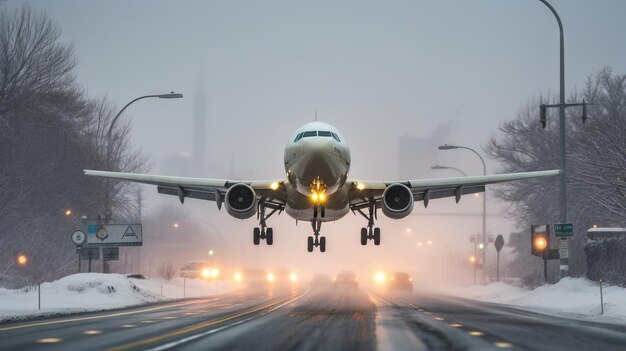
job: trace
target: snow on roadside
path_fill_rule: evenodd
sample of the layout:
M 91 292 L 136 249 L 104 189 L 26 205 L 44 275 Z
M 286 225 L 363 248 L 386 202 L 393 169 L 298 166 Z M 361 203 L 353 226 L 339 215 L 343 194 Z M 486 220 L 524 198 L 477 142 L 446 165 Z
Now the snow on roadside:
M 474 286 L 441 290 L 440 292 L 449 295 L 489 302 L 506 304 L 525 309 L 548 314 L 572 318 L 622 324 L 626 323 L 626 288 L 614 286 L 603 286 L 604 300 L 604 315 L 601 315 L 600 292 L 598 283 L 582 278 L 565 278 L 555 284 L 541 286 L 531 291 L 500 282 L 491 283 L 485 286 Z
M 81 273 L 64 277 L 56 281 L 43 283 L 41 287 L 41 310 L 38 310 L 38 293 L 36 289 L 17 289 L 13 290 L 0 288 L 0 321 L 23 319 L 34 317 L 55 315 L 120 308 L 186 297 L 199 297 L 225 293 L 233 290 L 234 286 L 228 282 L 218 281 L 216 286 L 215 281 L 176 278 L 168 281 L 141 279 L 131 279 L 119 274 Z

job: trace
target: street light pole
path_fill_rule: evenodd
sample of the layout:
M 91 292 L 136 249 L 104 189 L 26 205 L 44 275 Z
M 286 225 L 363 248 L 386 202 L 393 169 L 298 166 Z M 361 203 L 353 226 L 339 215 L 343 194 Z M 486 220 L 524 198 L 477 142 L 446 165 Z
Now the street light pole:
M 461 170 L 457 168 L 453 167 L 437 165 L 433 165 L 435 166 L 431 166 L 431 169 L 439 169 L 437 170 L 449 169 L 454 170 L 460 173 L 464 176 L 468 176 L 468 174 Z
M 107 171 L 110 167 L 110 161 L 112 149 L 112 131 L 116 122 L 120 116 L 130 105 L 139 100 L 147 98 L 159 98 L 164 99 L 179 98 L 183 98 L 183 94 L 171 92 L 167 94 L 158 94 L 141 96 L 130 101 L 118 112 L 111 122 L 107 131 L 106 139 L 107 144 L 106 165 Z M 107 224 L 111 216 L 110 201 L 111 190 L 109 184 L 109 180 L 105 178 L 105 188 L 106 192 L 105 201 L 105 212 L 103 218 L 104 223 Z M 104 273 L 103 247 L 99 247 L 99 257 L 101 265 L 101 272 Z
M 559 115 L 560 161 L 561 165 L 560 182 L 560 219 L 561 223 L 567 223 L 567 203 L 566 180 L 566 155 L 565 122 L 565 109 L 566 105 L 565 100 L 564 63 L 564 35 L 562 23 L 560 18 L 554 7 L 545 0 L 538 0 L 546 5 L 555 17 L 559 26 L 560 40 L 560 62 Z M 569 263 L 569 257 L 560 258 L 560 278 L 568 277 Z M 568 242 L 567 238 L 561 238 L 562 241 L 565 241 L 565 246 L 567 246 Z
M 469 147 L 464 146 L 452 145 L 444 144 L 446 145 L 439 146 L 438 149 L 442 150 L 465 149 L 470 151 L 477 155 L 481 162 L 483 167 L 483 175 L 487 176 L 486 175 L 486 165 L 483 158 L 478 152 L 473 149 Z M 483 195 L 483 204 L 482 213 L 483 211 L 482 220 L 482 237 L 481 242 L 487 242 L 486 233 L 486 186 Z M 486 250 L 482 250 L 482 254 L 483 274 L 484 278 L 486 277 L 485 270 Z

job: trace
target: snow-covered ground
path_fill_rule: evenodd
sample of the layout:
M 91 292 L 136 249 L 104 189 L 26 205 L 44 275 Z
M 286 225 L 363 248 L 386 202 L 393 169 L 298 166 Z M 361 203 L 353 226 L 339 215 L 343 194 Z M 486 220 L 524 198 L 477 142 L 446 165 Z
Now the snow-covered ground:
M 600 291 L 599 284 L 584 278 L 566 278 L 555 284 L 542 286 L 532 290 L 527 290 L 500 282 L 481 286 L 476 285 L 459 288 L 443 288 L 438 291 L 444 294 L 490 302 L 506 304 L 525 309 L 553 315 L 603 322 L 625 324 L 626 320 L 626 289 L 614 286 L 603 286 L 604 304 L 604 314 L 601 316 Z
M 199 297 L 225 293 L 233 290 L 237 287 L 227 281 L 203 281 L 205 280 L 175 278 L 169 281 L 141 279 L 131 279 L 119 274 L 81 273 L 64 277 L 56 281 L 43 283 L 41 287 L 41 310 L 38 309 L 38 294 L 37 289 L 20 289 L 12 290 L 0 288 L 0 321 L 33 317 L 110 309 L 118 308 L 185 297 Z

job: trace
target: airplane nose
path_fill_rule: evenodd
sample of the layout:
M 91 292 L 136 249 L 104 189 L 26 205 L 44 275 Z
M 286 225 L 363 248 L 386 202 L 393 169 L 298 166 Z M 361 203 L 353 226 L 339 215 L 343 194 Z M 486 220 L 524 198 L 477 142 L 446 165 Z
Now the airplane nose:
M 312 153 L 317 154 L 327 153 L 332 151 L 331 146 L 331 142 L 328 140 L 320 138 L 310 138 L 312 139 L 306 141 L 306 143 L 305 148 L 308 150 Z

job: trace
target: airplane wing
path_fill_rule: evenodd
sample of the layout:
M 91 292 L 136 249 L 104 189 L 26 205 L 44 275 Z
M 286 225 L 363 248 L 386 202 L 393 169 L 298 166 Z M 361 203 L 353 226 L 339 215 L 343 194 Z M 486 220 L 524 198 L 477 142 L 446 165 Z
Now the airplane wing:
M 368 207 L 374 200 L 378 209 L 381 205 L 381 200 L 384 190 L 389 186 L 393 184 L 402 184 L 408 187 L 411 191 L 415 201 L 423 201 L 426 208 L 430 199 L 434 199 L 448 197 L 455 197 L 457 204 L 460 200 L 461 196 L 474 193 L 484 192 L 486 185 L 504 182 L 521 180 L 541 177 L 554 176 L 560 174 L 560 170 L 549 170 L 545 171 L 525 172 L 480 176 L 473 176 L 450 178 L 442 178 L 415 180 L 393 181 L 379 181 L 349 180 L 352 184 L 350 195 L 350 207 L 353 211 Z
M 156 185 L 158 193 L 178 196 L 182 204 L 185 198 L 193 198 L 212 201 L 216 201 L 219 209 L 229 188 L 234 185 L 243 183 L 248 185 L 253 188 L 259 199 L 263 199 L 268 208 L 276 209 L 282 211 L 286 202 L 286 192 L 284 186 L 284 180 L 241 181 L 235 180 L 183 177 L 129 173 L 89 170 L 84 170 L 84 175 L 116 179 L 147 184 Z

